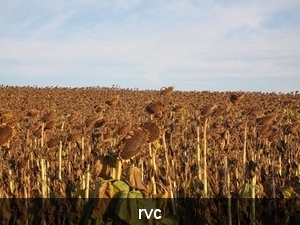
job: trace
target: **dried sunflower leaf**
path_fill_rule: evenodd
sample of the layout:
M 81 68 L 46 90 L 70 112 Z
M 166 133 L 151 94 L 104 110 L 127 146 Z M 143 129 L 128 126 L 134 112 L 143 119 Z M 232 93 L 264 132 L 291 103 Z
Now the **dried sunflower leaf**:
M 144 182 L 142 180 L 142 173 L 139 168 L 135 167 L 130 167 L 127 173 L 127 179 L 129 183 L 130 186 L 135 189 L 138 189 L 147 193 L 148 192 L 148 188 Z

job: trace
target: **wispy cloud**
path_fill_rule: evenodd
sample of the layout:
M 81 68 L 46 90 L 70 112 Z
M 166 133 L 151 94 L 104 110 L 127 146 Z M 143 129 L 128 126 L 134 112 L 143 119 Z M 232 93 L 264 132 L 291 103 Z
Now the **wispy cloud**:
M 180 80 L 181 89 L 185 89 L 183 79 L 188 83 L 197 79 L 231 78 L 286 77 L 299 77 L 300 66 L 300 46 L 298 41 L 300 34 L 300 27 L 294 26 L 292 20 L 299 17 L 293 10 L 300 7 L 298 1 L 273 1 L 271 5 L 266 1 L 232 1 L 225 4 L 224 1 L 141 1 L 135 0 L 121 1 L 117 0 L 98 3 L 98 1 L 75 1 L 71 3 L 66 2 L 62 4 L 58 2 L 41 4 L 37 1 L 32 1 L 26 4 L 17 1 L 6 3 L 0 10 L 0 72 L 0 76 L 27 77 L 74 76 L 79 77 L 88 76 L 96 80 L 101 76 L 111 76 L 113 84 L 116 78 L 125 82 L 125 75 L 129 80 L 139 77 L 157 87 Z M 275 18 L 280 14 L 277 24 Z M 291 13 L 285 19 L 285 13 Z M 283 25 L 286 19 L 288 26 Z M 74 86 L 78 85 L 74 78 Z

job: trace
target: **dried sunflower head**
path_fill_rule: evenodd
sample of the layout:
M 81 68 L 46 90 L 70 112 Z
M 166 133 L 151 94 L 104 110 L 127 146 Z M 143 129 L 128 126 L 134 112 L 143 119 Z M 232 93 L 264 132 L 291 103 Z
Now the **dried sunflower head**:
M 10 127 L 14 127 L 24 118 L 20 115 L 15 115 L 8 121 L 7 125 L 9 125 Z
M 112 107 L 116 107 L 120 102 L 120 95 L 116 95 L 113 99 L 106 101 L 106 104 Z
M 213 112 L 214 108 L 215 110 L 218 106 L 216 104 L 210 105 L 204 107 L 201 111 L 201 116 L 208 116 Z
M 5 124 L 10 121 L 13 117 L 13 114 L 9 111 L 3 111 L 1 112 L 0 113 L 0 122 L 4 124 Z
M 300 122 L 296 121 L 298 122 L 295 122 L 291 124 L 285 126 L 284 129 L 285 133 L 288 134 L 296 134 L 298 131 L 300 127 Z
M 27 112 L 27 116 L 34 118 L 34 117 L 38 116 L 39 112 L 40 114 L 39 110 L 35 109 L 31 109 Z
M 56 137 L 53 137 L 47 141 L 47 147 L 49 148 L 53 148 L 59 145 L 60 143 L 60 138 L 58 136 L 54 136 Z
M 81 138 L 82 134 L 79 132 L 75 132 L 77 133 L 70 133 L 67 138 L 68 143 L 69 142 L 73 142 L 76 141 Z
M 56 121 L 52 120 L 52 121 L 47 122 L 44 128 L 44 130 L 49 130 L 53 129 L 56 125 Z
M 153 102 L 147 105 L 146 107 L 146 111 L 151 114 L 158 114 L 165 110 L 166 106 L 162 103 L 159 101 L 157 102 Z
M 160 130 L 159 126 L 155 123 L 150 122 L 146 122 L 144 123 L 140 126 L 143 130 L 147 131 L 148 135 L 147 136 L 147 142 L 153 142 L 157 140 L 158 139 L 159 139 L 160 134 Z
M 121 137 L 125 136 L 123 135 L 127 135 L 127 134 L 130 130 L 132 126 L 132 122 L 130 121 L 121 126 L 117 129 L 116 134 Z
M 126 160 L 131 158 L 137 155 L 141 150 L 142 146 L 146 143 L 147 139 L 147 133 L 146 131 L 141 129 L 138 129 L 134 131 L 133 134 L 126 138 L 121 142 L 123 142 L 120 147 L 119 157 L 122 159 Z
M 6 144 L 13 135 L 14 133 L 13 128 L 7 125 L 3 126 L 1 126 L 0 129 L 0 146 L 2 146 Z
M 41 119 L 43 123 L 47 123 L 56 119 L 56 111 L 54 110 L 52 110 L 43 115 L 43 117 Z
M 173 93 L 174 87 L 172 86 L 168 86 L 170 87 L 162 87 L 160 91 L 160 94 L 164 96 L 169 96 Z
M 181 105 L 175 105 L 172 110 L 174 112 L 179 113 L 177 112 L 182 112 L 185 108 Z
M 239 94 L 233 94 L 230 96 L 230 100 L 232 104 L 236 105 L 238 103 L 244 98 L 245 94 L 246 93 L 243 93 Z

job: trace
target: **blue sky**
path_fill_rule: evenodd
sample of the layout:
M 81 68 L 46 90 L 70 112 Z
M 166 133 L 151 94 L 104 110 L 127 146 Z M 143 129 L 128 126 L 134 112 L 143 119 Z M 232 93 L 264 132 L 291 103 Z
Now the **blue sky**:
M 173 85 L 178 90 L 246 91 L 281 92 L 300 90 L 300 0 L 273 0 L 215 1 L 211 0 L 173 1 L 154 0 L 150 1 L 134 0 L 119 0 L 99 1 L 85 0 L 63 1 L 13 0 L 11 1 L 1 1 L 0 16 L 0 83 L 6 85 L 66 86 L 70 87 L 93 86 L 108 86 L 117 85 L 124 88 L 159 89 L 163 86 Z

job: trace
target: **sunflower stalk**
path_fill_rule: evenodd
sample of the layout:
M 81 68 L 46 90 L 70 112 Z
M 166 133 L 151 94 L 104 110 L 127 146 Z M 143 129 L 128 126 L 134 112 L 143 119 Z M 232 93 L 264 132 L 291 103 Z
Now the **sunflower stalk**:
M 173 159 L 171 160 L 172 172 L 174 176 L 176 176 L 175 169 L 175 163 Z M 177 190 L 177 187 L 176 180 L 173 181 L 174 186 L 174 190 L 176 190 Z M 176 191 L 174 193 L 174 197 L 177 198 L 177 194 Z
M 226 196 L 228 204 L 228 209 L 227 207 L 228 213 L 228 225 L 232 225 L 232 220 L 231 203 L 230 186 L 230 175 L 228 171 L 228 163 L 227 156 L 225 156 L 224 161 L 225 180 L 226 190 L 225 188 L 226 194 Z
M 256 176 L 255 174 L 251 181 L 251 224 L 255 225 L 256 224 L 255 219 L 256 216 L 255 215 L 256 208 L 255 205 L 256 184 Z
M 42 225 L 45 225 L 46 224 L 44 212 L 45 208 L 45 204 L 44 199 L 47 198 L 46 189 L 46 181 L 45 179 L 46 175 L 45 175 L 46 173 L 45 168 L 46 170 L 45 165 L 45 161 L 42 157 L 41 160 L 41 164 L 40 162 L 41 170 L 41 177 L 42 189 L 41 187 L 42 191 Z
M 244 183 L 246 178 L 246 166 L 247 150 L 246 152 L 247 148 L 247 122 L 246 120 L 244 131 L 244 137 L 243 152 L 243 168 L 244 178 L 242 182 Z
M 279 167 L 279 175 L 282 176 L 282 159 L 280 154 L 278 159 Z
M 166 141 L 165 137 L 166 133 L 164 132 L 162 136 L 163 141 L 163 145 L 165 153 L 165 157 L 167 168 L 166 175 L 168 178 L 169 182 L 171 186 L 170 189 L 170 193 L 172 209 L 173 213 L 175 214 L 176 211 L 174 198 L 174 194 L 171 178 L 169 174 L 170 165 L 169 161 L 167 145 L 166 146 Z M 172 167 L 172 171 L 175 171 L 174 164 L 173 162 Z M 176 184 L 174 181 L 174 189 L 176 188 Z M 175 176 L 175 173 L 174 174 Z
M 46 198 L 46 188 L 45 173 L 45 161 L 42 157 L 41 159 L 41 164 L 40 162 L 41 172 L 41 179 L 42 189 L 41 187 L 42 193 L 42 198 Z
M 59 168 L 58 179 L 61 180 L 62 180 L 62 140 L 60 140 L 59 151 Z M 61 132 L 63 132 L 64 127 L 65 123 L 66 122 L 63 122 L 61 128 Z
M 141 180 L 144 181 L 144 166 L 143 161 L 140 157 L 140 161 L 139 165 L 140 163 L 141 176 Z
M 60 180 L 62 180 L 62 142 L 60 139 L 59 154 L 59 163 L 58 178 Z
M 208 117 L 205 118 L 204 129 L 203 137 L 204 141 L 203 156 L 203 160 L 204 166 L 203 168 L 204 172 L 203 170 L 204 182 L 204 196 L 206 199 L 208 190 L 207 183 L 207 129 Z
M 167 171 L 166 173 L 168 176 L 170 166 L 168 154 L 168 150 L 167 148 L 165 136 L 167 134 L 164 132 L 162 136 L 163 142 L 163 146 L 165 154 L 166 167 Z
M 276 199 L 276 191 L 275 178 L 274 163 L 272 160 L 271 168 L 272 172 L 271 170 L 272 174 L 272 198 L 275 199 Z M 275 211 L 276 213 L 277 212 L 277 208 L 276 201 L 272 201 L 275 202 L 272 204 L 274 204 L 273 206 Z M 274 223 L 275 222 L 274 224 L 277 224 L 277 214 L 275 213 L 275 219 Z
M 43 149 L 44 143 L 44 131 L 45 123 L 42 123 L 41 134 L 41 146 Z
M 174 194 L 172 186 L 171 186 L 170 191 L 170 195 L 171 201 L 172 211 L 175 216 L 176 211 L 174 198 Z M 171 185 L 171 180 L 170 176 L 168 176 L 168 178 L 168 179 Z
M 81 170 L 84 171 L 84 166 L 85 154 L 84 149 L 85 151 L 84 140 L 84 135 L 81 139 Z M 81 176 L 81 189 L 84 190 L 85 188 L 85 175 L 82 171 Z
M 12 174 L 12 172 L 11 167 L 8 172 L 9 172 L 9 184 L 10 190 L 13 194 L 14 192 L 14 182 Z
M 122 161 L 118 156 L 116 163 L 116 174 L 115 179 L 119 181 L 121 180 L 122 166 Z
M 48 160 L 45 165 L 45 173 L 46 189 L 46 197 L 49 198 L 50 198 L 50 190 L 51 180 L 49 175 L 48 177 L 47 171 L 49 171 L 50 163 Z
M 153 168 L 155 172 L 157 171 L 156 158 L 156 148 L 152 148 L 151 143 L 147 144 L 149 145 L 149 152 L 153 153 L 150 155 L 152 155 L 151 159 Z
M 200 142 L 200 129 L 198 125 L 197 127 L 197 173 L 199 181 L 201 181 L 201 157 Z
M 87 168 L 86 180 L 85 189 L 85 198 L 87 203 L 87 199 L 89 198 L 89 189 L 90 185 L 89 187 L 90 173 L 90 166 L 88 163 Z
M 152 192 L 153 196 L 156 196 L 157 194 L 157 190 L 155 177 L 156 171 L 157 170 L 155 158 L 156 156 L 156 149 L 152 149 L 151 143 L 149 143 L 148 146 L 151 159 L 151 164 L 153 168 L 153 173 L 150 178 L 150 179 L 152 186 Z
M 25 208 L 24 207 L 25 214 L 27 217 L 28 215 L 29 210 L 28 203 L 28 197 L 27 190 L 26 186 L 22 187 L 24 188 L 24 196 L 25 204 L 24 202 Z M 25 222 L 26 225 L 30 224 L 29 223 L 29 217 Z

